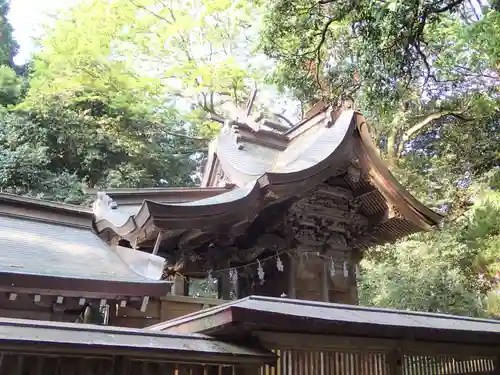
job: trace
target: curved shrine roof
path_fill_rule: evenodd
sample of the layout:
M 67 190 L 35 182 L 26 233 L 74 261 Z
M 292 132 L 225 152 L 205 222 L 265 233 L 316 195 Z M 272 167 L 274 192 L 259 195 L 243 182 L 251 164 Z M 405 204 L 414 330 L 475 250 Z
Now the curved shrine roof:
M 273 204 L 303 196 L 322 185 L 329 178 L 345 175 L 354 163 L 363 175 L 354 183 L 348 181 L 360 201 L 378 200 L 378 204 L 386 204 L 399 213 L 402 219 L 396 223 L 390 222 L 371 237 L 378 236 L 381 242 L 391 241 L 418 230 L 427 230 L 439 223 L 442 216 L 426 207 L 400 185 L 381 158 L 371 139 L 366 121 L 360 113 L 350 110 L 335 114 L 330 107 L 324 106 L 310 118 L 306 119 L 285 133 L 278 133 L 262 129 L 255 130 L 244 124 L 226 122 L 219 135 L 210 146 L 209 157 L 203 181 L 206 190 L 212 189 L 216 186 L 233 186 L 232 190 L 222 190 L 217 194 L 201 199 L 189 199 L 190 191 L 185 192 L 187 202 L 170 202 L 164 203 L 147 199 L 132 211 L 126 207 L 111 207 L 110 203 L 101 203 L 100 209 L 95 210 L 95 226 L 98 232 L 115 234 L 127 239 L 147 239 L 151 233 L 160 230 L 176 234 L 190 232 L 203 233 L 232 230 L 236 227 L 248 225 L 267 207 Z M 370 193 L 369 187 L 376 192 L 370 197 L 365 193 Z M 397 223 L 399 229 L 390 228 Z
M 43 294 L 49 290 L 75 294 L 79 297 L 88 297 L 99 296 L 103 298 L 117 296 L 123 297 L 132 296 L 163 296 L 171 289 L 167 282 L 152 278 L 137 272 L 115 251 L 92 232 L 92 211 L 82 207 L 48 202 L 6 194 L 0 194 L 0 287 L 8 287 L 10 291 L 18 289 L 29 290 L 33 293 Z M 137 263 L 145 259 L 132 259 Z M 150 253 L 143 256 L 151 257 Z

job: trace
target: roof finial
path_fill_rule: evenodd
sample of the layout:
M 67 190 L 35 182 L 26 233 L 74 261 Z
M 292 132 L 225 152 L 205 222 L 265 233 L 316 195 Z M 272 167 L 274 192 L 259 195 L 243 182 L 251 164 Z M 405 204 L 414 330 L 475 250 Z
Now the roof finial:
M 112 210 L 117 208 L 117 203 L 109 196 L 104 192 L 97 192 L 97 196 L 92 206 L 93 211 L 94 215 L 97 219 L 101 217 L 105 216 L 107 211 Z

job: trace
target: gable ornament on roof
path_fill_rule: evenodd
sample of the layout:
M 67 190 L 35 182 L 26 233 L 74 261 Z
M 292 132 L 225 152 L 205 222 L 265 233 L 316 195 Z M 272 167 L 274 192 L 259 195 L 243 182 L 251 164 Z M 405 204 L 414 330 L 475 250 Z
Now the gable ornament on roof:
M 113 199 L 103 192 L 97 192 L 97 196 L 92 206 L 93 212 L 96 219 L 98 220 L 108 215 L 110 210 L 116 209 L 118 205 Z

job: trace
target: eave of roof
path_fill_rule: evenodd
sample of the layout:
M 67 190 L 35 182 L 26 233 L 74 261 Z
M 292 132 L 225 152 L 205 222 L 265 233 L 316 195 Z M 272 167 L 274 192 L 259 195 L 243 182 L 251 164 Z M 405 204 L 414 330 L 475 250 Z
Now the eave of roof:
M 116 233 L 123 235 L 131 234 L 132 220 L 135 225 L 132 231 L 141 229 L 147 223 L 166 220 L 164 216 L 170 219 L 169 224 L 181 226 L 190 224 L 189 229 L 210 227 L 217 221 L 213 218 L 221 213 L 228 215 L 233 212 L 238 213 L 233 219 L 236 223 L 238 219 L 250 217 L 262 207 L 262 196 L 271 193 L 282 200 L 308 190 L 321 182 L 328 177 L 339 162 L 343 162 L 346 156 L 351 152 L 349 138 L 355 128 L 353 120 L 354 111 L 345 111 L 333 126 L 322 129 L 322 136 L 317 138 L 318 142 L 329 147 L 319 147 L 315 144 L 310 144 L 296 155 L 291 151 L 283 153 L 283 160 L 278 160 L 278 164 L 273 169 L 262 174 L 245 185 L 214 197 L 182 204 L 164 204 L 145 201 L 137 214 L 124 224 L 118 225 L 106 217 L 96 221 L 96 228 L 100 232 L 110 228 Z M 241 205 L 245 205 L 248 209 L 243 211 Z M 189 223 L 177 219 L 189 219 Z M 178 227 L 169 227 L 165 229 L 175 229 Z
M 385 197 L 388 201 L 393 202 L 397 205 L 398 209 L 402 210 L 402 214 L 411 221 L 418 225 L 424 230 L 428 230 L 440 223 L 444 216 L 430 209 L 415 198 L 403 187 L 390 171 L 386 164 L 382 159 L 370 135 L 368 125 L 364 117 L 361 113 L 355 112 L 357 128 L 360 139 L 360 145 L 363 152 L 359 155 L 366 167 L 370 172 L 370 176 L 373 183 L 376 187 Z
M 222 188 L 217 187 L 201 188 L 197 187 L 183 188 L 174 187 L 176 188 L 145 188 L 135 189 L 123 188 L 101 189 L 95 189 L 87 188 L 83 191 L 88 195 L 97 195 L 98 192 L 103 192 L 109 196 L 120 205 L 140 205 L 146 200 L 164 203 L 184 203 L 209 198 L 229 191 L 230 189 L 224 187 Z
M 441 221 L 443 216 L 431 210 L 417 200 L 397 181 L 381 158 L 370 136 L 365 118 L 359 113 L 352 110 L 343 111 L 333 124 L 331 107 L 322 105 L 317 108 L 310 119 L 321 125 L 316 130 L 291 140 L 285 150 L 269 149 L 270 154 L 261 155 L 258 148 L 252 147 L 240 149 L 234 144 L 234 135 L 228 130 L 221 132 L 216 142 L 211 143 L 211 163 L 220 163 L 222 169 L 238 187 L 213 197 L 181 204 L 145 200 L 140 209 L 135 215 L 119 217 L 112 212 L 96 219 L 97 232 L 111 231 L 123 237 L 130 238 L 147 231 L 152 232 L 151 225 L 161 230 L 191 230 L 216 231 L 220 228 L 227 228 L 227 224 L 253 220 L 263 208 L 272 203 L 276 203 L 301 195 L 322 183 L 327 178 L 337 174 L 349 164 L 355 153 L 364 170 L 368 171 L 370 180 L 384 198 L 389 208 L 395 207 L 405 219 L 397 224 L 401 227 L 399 231 L 390 230 L 390 223 L 373 236 L 378 236 L 378 243 L 387 242 L 416 231 L 430 229 Z M 215 173 L 213 165 L 209 166 L 210 173 Z M 248 186 L 252 186 L 252 192 L 248 191 Z M 216 221 L 222 224 L 217 226 Z
M 202 227 L 208 228 L 212 226 L 218 226 L 223 224 L 228 221 L 233 222 L 238 220 L 238 218 L 246 218 L 252 210 L 257 211 L 257 203 L 260 197 L 260 187 L 256 180 L 253 183 L 241 188 L 226 191 L 225 193 L 201 200 L 190 202 L 174 204 L 161 203 L 150 201 L 144 201 L 137 214 L 132 217 L 123 224 L 119 225 L 106 218 L 100 220 L 96 220 L 95 224 L 98 231 L 102 231 L 109 227 L 121 235 L 128 235 L 143 228 L 151 219 L 155 221 L 157 226 L 168 225 L 168 229 L 194 229 Z
M 24 290 L 36 294 L 60 294 L 67 295 L 72 293 L 76 297 L 112 298 L 119 296 L 164 296 L 171 288 L 167 282 L 148 278 L 135 272 L 117 253 L 106 244 L 88 227 L 81 227 L 52 221 L 10 216 L 0 214 L 0 289 L 4 291 Z
M 85 350 L 96 354 L 112 350 L 113 355 L 122 355 L 131 354 L 145 358 L 181 358 L 196 361 L 203 355 L 204 363 L 238 364 L 242 362 L 249 364 L 256 364 L 275 363 L 276 355 L 263 349 L 252 347 L 244 347 L 219 341 L 213 338 L 199 334 L 181 334 L 162 332 L 155 332 L 150 330 L 69 323 L 47 322 L 28 320 L 0 318 L 0 344 L 31 345 L 35 348 L 40 347 L 51 348 L 54 354 L 60 346 L 73 352 L 80 353 Z
M 414 312 L 298 300 L 256 296 L 251 296 L 240 300 L 198 312 L 176 319 L 148 327 L 152 330 L 179 332 L 198 332 L 217 337 L 224 337 L 237 331 L 242 332 L 264 331 L 318 334 L 371 338 L 379 338 L 428 342 L 441 342 L 483 345 L 500 344 L 500 321 L 438 314 Z

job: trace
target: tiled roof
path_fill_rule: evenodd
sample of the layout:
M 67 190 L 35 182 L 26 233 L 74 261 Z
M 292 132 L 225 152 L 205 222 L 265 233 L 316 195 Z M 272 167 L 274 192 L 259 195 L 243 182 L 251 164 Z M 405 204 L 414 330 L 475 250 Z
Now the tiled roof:
M 183 355 L 186 360 L 192 357 L 206 356 L 206 363 L 238 363 L 243 360 L 247 363 L 273 363 L 276 357 L 273 353 L 260 349 L 256 349 L 223 342 L 201 334 L 181 334 L 161 332 L 154 332 L 149 330 L 128 328 L 101 326 L 83 324 L 65 323 L 0 318 L 0 341 L 5 342 L 14 341 L 18 344 L 52 345 L 54 351 L 62 346 L 77 351 L 84 347 L 94 353 L 99 353 L 107 349 L 113 349 L 114 353 L 119 354 L 124 351 L 134 351 L 135 356 L 148 357 L 148 354 L 161 352 L 163 356 L 176 355 Z
M 52 280 L 52 285 L 63 290 L 74 288 L 69 286 L 68 282 L 80 281 L 82 286 L 78 289 L 90 292 L 92 288 L 104 293 L 106 288 L 99 287 L 96 282 L 113 283 L 120 283 L 131 286 L 135 284 L 149 284 L 158 287 L 164 286 L 164 290 L 159 295 L 165 294 L 168 286 L 162 281 L 149 279 L 135 272 L 106 244 L 94 233 L 89 229 L 68 226 L 58 223 L 45 222 L 16 217 L 0 216 L 0 283 L 5 283 L 7 279 L 12 280 L 20 276 L 25 278 L 29 276 L 37 277 L 40 289 L 49 289 L 43 283 L 44 278 Z M 29 287 L 19 280 L 15 282 L 15 286 Z M 137 289 L 138 296 L 149 295 Z M 33 280 L 30 287 L 37 286 Z M 123 295 L 130 295 L 130 291 Z M 60 279 L 59 283 L 53 281 Z
M 295 332 L 357 336 L 372 338 L 402 339 L 440 342 L 454 342 L 483 344 L 500 343 L 500 321 L 442 314 L 416 312 L 338 304 L 279 298 L 252 296 L 205 310 L 149 327 L 150 329 L 176 332 L 199 332 L 222 337 L 228 328 L 242 330 Z

